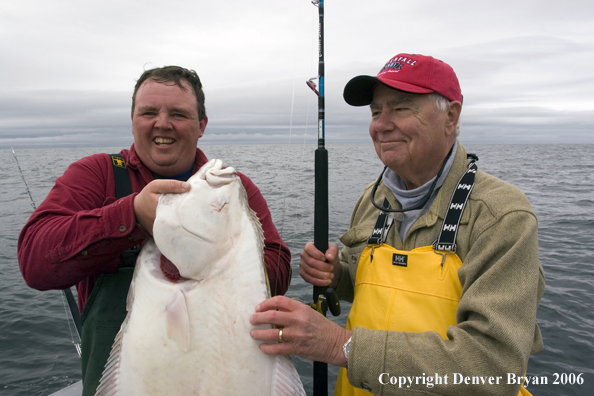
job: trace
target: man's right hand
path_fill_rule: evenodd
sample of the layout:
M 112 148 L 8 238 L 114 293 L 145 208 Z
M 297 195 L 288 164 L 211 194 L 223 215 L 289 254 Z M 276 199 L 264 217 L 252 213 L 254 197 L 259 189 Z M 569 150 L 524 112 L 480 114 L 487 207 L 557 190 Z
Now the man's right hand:
M 153 225 L 155 220 L 157 207 L 160 195 L 168 193 L 184 193 L 190 190 L 190 185 L 189 183 L 176 180 L 158 179 L 159 180 L 154 180 L 145 186 L 139 194 L 134 197 L 134 209 L 136 218 L 139 224 L 151 235 L 153 234 Z
M 336 288 L 340 279 L 343 270 L 338 258 L 338 245 L 335 243 L 330 243 L 325 255 L 317 249 L 311 241 L 305 245 L 304 249 L 301 253 L 300 268 L 300 275 L 305 281 L 313 285 L 321 287 L 328 287 Z

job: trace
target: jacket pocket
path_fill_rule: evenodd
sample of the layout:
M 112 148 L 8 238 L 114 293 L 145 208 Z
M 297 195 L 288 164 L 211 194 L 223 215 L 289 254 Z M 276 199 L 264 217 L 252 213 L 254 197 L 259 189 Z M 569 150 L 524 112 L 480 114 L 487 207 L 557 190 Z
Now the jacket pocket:
M 351 280 L 354 282 L 356 275 L 357 267 L 361 254 L 367 245 L 367 241 L 371 235 L 374 226 L 365 225 L 361 225 L 350 228 L 339 240 L 344 244 L 343 256 L 347 261 Z

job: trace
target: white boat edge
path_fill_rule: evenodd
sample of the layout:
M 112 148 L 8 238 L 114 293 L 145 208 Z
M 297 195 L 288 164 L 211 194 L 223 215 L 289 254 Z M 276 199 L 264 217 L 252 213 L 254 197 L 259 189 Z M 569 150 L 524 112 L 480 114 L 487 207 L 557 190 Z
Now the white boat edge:
M 53 393 L 48 396 L 81 396 L 82 394 L 83 387 L 82 385 L 82 381 L 79 381 L 57 392 Z

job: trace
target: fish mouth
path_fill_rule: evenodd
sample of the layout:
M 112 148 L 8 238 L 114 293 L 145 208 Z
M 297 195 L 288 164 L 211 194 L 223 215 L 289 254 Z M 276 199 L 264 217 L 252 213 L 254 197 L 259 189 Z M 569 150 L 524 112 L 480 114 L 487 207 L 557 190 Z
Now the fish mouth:
M 201 234 L 193 230 L 186 226 L 184 219 L 185 217 L 180 214 L 179 211 L 180 208 L 177 208 L 176 212 L 179 226 L 185 231 L 198 239 L 202 240 L 208 243 L 215 243 L 217 239 L 213 238 L 209 238 L 206 234 Z
M 209 243 L 213 243 L 217 241 L 214 239 L 208 238 L 204 236 L 190 230 L 183 225 L 183 223 L 181 223 L 181 227 L 186 231 L 197 238 L 205 241 Z
M 184 219 L 184 217 L 180 215 L 179 211 L 179 207 L 177 211 L 177 213 L 178 223 L 181 228 L 188 233 L 195 237 L 208 243 L 215 243 L 217 239 L 213 238 L 209 238 L 206 234 L 200 234 L 186 226 Z
M 189 218 L 183 214 L 190 203 L 184 198 L 183 202 L 176 208 L 175 212 L 179 226 L 185 231 L 198 239 L 202 240 L 208 243 L 213 244 L 217 242 L 216 237 L 210 237 L 207 232 L 198 232 L 203 230 L 198 230 L 193 226 L 193 222 L 187 219 Z M 229 202 L 225 201 L 220 205 L 213 205 L 213 210 L 220 212 L 222 208 Z

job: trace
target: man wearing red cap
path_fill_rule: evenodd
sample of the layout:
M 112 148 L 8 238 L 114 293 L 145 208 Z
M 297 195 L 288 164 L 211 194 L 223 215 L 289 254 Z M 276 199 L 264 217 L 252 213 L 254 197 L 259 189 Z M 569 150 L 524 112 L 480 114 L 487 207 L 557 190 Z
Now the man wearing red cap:
M 401 53 L 389 60 L 377 76 L 357 76 L 346 84 L 344 99 L 353 106 L 370 106 L 372 116 L 369 131 L 377 153 L 385 167 L 379 179 L 367 187 L 355 206 L 349 230 L 340 238 L 344 246 L 340 254 L 335 243 L 324 254 L 308 243 L 301 254 L 300 275 L 312 285 L 335 288 L 341 298 L 353 302 L 345 329 L 304 305 L 280 296 L 261 303 L 251 323 L 274 323 L 283 330 L 252 330 L 253 338 L 279 342 L 260 346 L 266 354 L 288 353 L 341 366 L 335 395 L 362 395 L 373 394 L 506 395 L 529 394 L 519 381 L 526 373 L 529 356 L 544 348 L 536 320 L 536 311 L 545 288 L 543 272 L 538 257 L 537 220 L 526 197 L 519 189 L 477 169 L 477 156 L 467 153 L 457 139 L 463 99 L 457 77 L 450 65 L 432 57 Z

